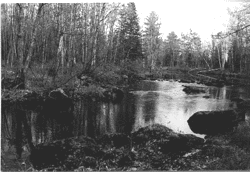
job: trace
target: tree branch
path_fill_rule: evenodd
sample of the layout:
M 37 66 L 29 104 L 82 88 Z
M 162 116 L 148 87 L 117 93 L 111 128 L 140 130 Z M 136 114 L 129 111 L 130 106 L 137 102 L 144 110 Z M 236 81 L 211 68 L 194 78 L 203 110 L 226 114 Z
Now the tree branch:
M 241 28 L 229 33 L 224 36 L 223 37 L 221 32 L 220 32 L 216 35 L 212 35 L 212 38 L 215 39 L 222 39 L 226 38 L 231 35 L 245 29 L 245 28 L 250 27 L 250 24 L 247 25 Z

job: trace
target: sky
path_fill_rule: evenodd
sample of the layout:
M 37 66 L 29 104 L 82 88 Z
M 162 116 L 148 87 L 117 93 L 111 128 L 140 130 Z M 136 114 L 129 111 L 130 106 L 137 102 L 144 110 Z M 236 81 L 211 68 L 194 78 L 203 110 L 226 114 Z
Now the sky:
M 160 32 L 162 33 L 162 38 L 165 39 L 170 32 L 173 31 L 180 37 L 182 33 L 188 33 L 191 28 L 195 33 L 196 31 L 203 41 L 207 40 L 207 41 L 211 40 L 211 34 L 215 34 L 226 29 L 229 18 L 227 8 L 232 9 L 239 5 L 240 1 L 218 0 L 164 0 L 153 0 L 155 1 L 149 0 L 151 1 L 135 1 L 136 6 L 138 15 L 140 19 L 140 26 L 142 27 L 146 17 L 149 16 L 151 11 L 155 11 L 160 18 L 161 26 Z
M 203 41 L 205 40 L 210 41 L 211 39 L 211 34 L 215 34 L 226 29 L 229 17 L 228 15 L 227 8 L 233 9 L 234 7 L 239 5 L 242 0 L 149 0 L 145 1 L 141 0 L 85 0 L 72 0 L 72 2 L 67 0 L 62 1 L 54 0 L 49 0 L 51 1 L 44 0 L 45 2 L 50 3 L 56 3 L 60 2 L 69 3 L 101 2 L 110 2 L 108 3 L 117 2 L 126 3 L 131 2 L 135 2 L 138 15 L 140 20 L 140 25 L 142 29 L 146 18 L 149 15 L 151 11 L 155 11 L 159 18 L 161 23 L 161 27 L 160 31 L 162 34 L 162 38 L 165 39 L 170 32 L 173 31 L 180 37 L 182 33 L 188 33 L 191 28 L 195 33 L 196 31 Z M 10 0 L 6 3 L 14 3 Z M 29 2 L 29 0 L 26 1 Z

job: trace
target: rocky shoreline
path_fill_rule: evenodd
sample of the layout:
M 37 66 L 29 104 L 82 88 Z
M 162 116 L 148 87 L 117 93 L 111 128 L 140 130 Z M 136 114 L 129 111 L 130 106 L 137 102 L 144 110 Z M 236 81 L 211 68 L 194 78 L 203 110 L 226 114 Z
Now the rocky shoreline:
M 196 137 L 192 135 L 185 135 L 176 133 L 164 126 L 156 124 L 138 130 L 130 134 L 107 134 L 96 139 L 92 138 L 84 137 L 70 138 L 39 145 L 31 152 L 30 159 L 34 168 L 40 170 L 44 169 L 51 170 L 53 169 L 70 171 L 81 168 L 89 168 L 93 170 L 103 171 L 118 170 L 150 170 L 157 169 L 164 170 L 177 169 L 180 167 L 174 162 L 180 158 L 184 158 L 190 154 L 197 151 L 197 149 L 201 149 L 204 143 L 204 139 Z
M 225 159 L 230 157 L 232 162 L 225 162 L 236 164 L 240 162 L 242 157 L 236 157 L 238 156 L 242 156 L 248 160 L 250 159 L 248 152 L 237 143 L 233 142 L 234 133 L 230 132 L 222 135 L 206 136 L 205 139 L 188 134 L 179 134 L 164 126 L 156 124 L 142 128 L 129 134 L 106 134 L 97 138 L 91 138 L 82 136 L 55 141 L 37 145 L 28 158 L 33 165 L 33 169 L 39 170 L 74 171 L 72 170 L 85 171 L 122 171 L 161 170 L 203 170 L 220 169 L 227 170 L 238 169 L 243 170 L 250 169 L 249 164 L 246 164 L 244 159 L 242 166 L 228 167 L 223 163 Z
M 36 145 L 31 150 L 24 152 L 19 162 L 21 164 L 25 163 L 25 167 L 19 165 L 19 169 L 26 171 L 43 170 L 55 170 L 59 171 L 63 170 L 94 171 L 121 171 L 162 170 L 245 170 L 250 169 L 250 165 L 246 162 L 250 162 L 250 157 L 249 153 L 250 149 L 249 144 L 250 129 L 249 121 L 240 121 L 240 125 L 236 126 L 234 131 L 227 131 L 221 134 L 207 135 L 204 139 L 192 135 L 176 133 L 167 127 L 157 124 L 140 129 L 134 132 L 125 134 L 123 133 L 107 134 L 97 138 L 90 138 L 82 136 L 55 141 Z M 74 98 L 80 98 L 84 97 L 93 99 L 116 102 L 121 100 L 123 96 L 123 89 L 115 86 L 104 86 L 99 85 L 96 91 L 85 92 L 81 90 L 82 86 L 74 90 L 63 88 L 59 88 L 45 92 L 39 92 L 19 89 L 13 90 L 2 89 L 2 103 L 3 107 L 13 103 L 20 103 L 25 106 L 29 106 L 28 109 L 40 106 L 44 104 L 51 105 L 59 104 L 61 108 L 63 104 L 70 105 Z M 204 89 L 186 86 L 184 91 L 188 94 L 204 93 Z M 5 157 L 2 161 L 3 165 L 1 169 L 4 171 L 11 169 L 7 165 Z M 248 106 L 250 102 L 245 102 Z M 13 169 L 18 171 L 18 168 Z

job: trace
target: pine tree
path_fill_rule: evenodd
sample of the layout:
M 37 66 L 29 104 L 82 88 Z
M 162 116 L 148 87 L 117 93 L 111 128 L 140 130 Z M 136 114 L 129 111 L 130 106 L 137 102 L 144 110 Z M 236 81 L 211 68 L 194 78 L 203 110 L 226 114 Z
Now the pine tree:
M 161 40 L 159 36 L 160 36 L 160 31 L 159 33 L 160 27 L 160 23 L 159 23 L 157 14 L 155 12 L 151 12 L 149 16 L 146 19 L 145 25 L 146 27 L 144 32 L 143 39 L 145 54 L 147 57 L 147 61 L 151 72 L 151 69 L 154 69 L 156 62 L 157 59 L 159 55 L 160 49 Z
M 170 59 L 170 64 L 172 67 L 175 66 L 175 62 L 178 63 L 179 63 L 179 59 L 177 58 L 180 50 L 180 39 L 179 41 L 177 34 L 176 36 L 175 32 L 171 32 L 167 37 L 168 44 L 167 48 L 168 56 L 170 57 L 169 61 Z
M 120 22 L 120 30 L 118 38 L 119 40 L 119 48 L 118 55 L 119 59 L 123 61 L 127 60 L 131 60 L 133 61 L 142 57 L 141 40 L 141 36 L 139 22 L 138 16 L 136 12 L 136 8 L 134 3 L 128 3 L 126 7 L 124 4 L 122 11 L 121 9 L 120 17 L 121 15 Z

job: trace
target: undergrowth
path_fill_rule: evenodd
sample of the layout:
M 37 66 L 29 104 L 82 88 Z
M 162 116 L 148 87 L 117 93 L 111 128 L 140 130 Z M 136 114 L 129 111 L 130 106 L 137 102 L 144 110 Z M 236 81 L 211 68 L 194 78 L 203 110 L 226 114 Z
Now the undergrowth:
M 213 163 L 212 162 L 208 168 L 210 170 L 250 170 L 250 125 L 249 121 L 247 121 L 238 126 L 237 130 L 228 137 L 230 143 L 226 146 L 222 145 L 219 146 L 215 152 L 220 155 L 218 160 Z

